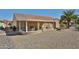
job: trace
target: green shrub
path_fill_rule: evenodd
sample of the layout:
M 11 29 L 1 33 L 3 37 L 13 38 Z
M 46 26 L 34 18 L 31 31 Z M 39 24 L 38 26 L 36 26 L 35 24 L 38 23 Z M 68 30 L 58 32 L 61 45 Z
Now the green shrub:
M 2 26 L 0 26 L 0 30 L 3 30 L 5 28 Z
M 66 28 L 66 24 L 62 23 L 60 23 L 60 27 L 61 29 L 65 29 Z
M 75 28 L 79 30 L 79 24 L 75 24 Z

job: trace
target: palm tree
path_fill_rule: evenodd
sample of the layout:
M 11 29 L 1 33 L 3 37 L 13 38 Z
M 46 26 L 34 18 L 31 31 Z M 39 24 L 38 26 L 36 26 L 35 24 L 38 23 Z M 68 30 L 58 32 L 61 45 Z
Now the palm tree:
M 63 15 L 61 17 L 62 22 L 64 19 L 67 23 L 67 28 L 71 27 L 70 26 L 71 19 L 72 20 L 73 20 L 77 18 L 78 17 L 74 14 L 74 10 L 65 10 Z

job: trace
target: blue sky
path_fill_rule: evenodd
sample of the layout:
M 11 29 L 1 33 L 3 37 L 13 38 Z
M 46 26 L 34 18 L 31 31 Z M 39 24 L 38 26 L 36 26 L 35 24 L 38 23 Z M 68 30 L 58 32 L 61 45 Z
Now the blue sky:
M 3 19 L 12 20 L 13 14 L 16 13 L 20 14 L 18 13 L 23 14 L 30 14 L 44 16 L 50 16 L 54 18 L 60 18 L 60 17 L 63 13 L 64 9 L 0 9 L 0 19 Z M 74 13 L 79 15 L 79 10 L 77 8 L 75 11 L 76 12 Z

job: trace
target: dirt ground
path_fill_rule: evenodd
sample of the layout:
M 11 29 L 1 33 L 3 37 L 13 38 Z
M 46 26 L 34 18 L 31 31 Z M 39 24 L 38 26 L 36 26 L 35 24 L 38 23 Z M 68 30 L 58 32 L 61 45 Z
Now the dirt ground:
M 73 49 L 71 48 L 75 49 L 79 48 L 79 31 L 70 31 L 66 30 L 68 31 L 49 31 L 36 34 L 30 34 L 24 35 L 10 36 L 0 36 L 0 48 L 16 49 Z
M 6 48 L 16 48 L 14 49 L 18 48 L 16 49 L 24 48 L 28 49 L 26 48 L 31 49 L 50 49 L 55 48 L 53 49 L 60 48 L 58 49 L 64 48 L 62 49 L 67 48 L 79 48 L 79 32 L 77 31 L 46 31 L 48 32 L 44 32 L 36 34 L 32 34 L 22 35 L 13 36 L 9 36 L 5 37 L 8 38 L 4 41 L 6 41 L 5 44 L 6 46 L 7 44 Z

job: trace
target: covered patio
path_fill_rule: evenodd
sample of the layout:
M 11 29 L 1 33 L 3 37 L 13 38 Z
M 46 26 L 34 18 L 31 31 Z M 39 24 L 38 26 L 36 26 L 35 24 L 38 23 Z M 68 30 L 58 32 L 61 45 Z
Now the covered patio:
M 21 30 L 26 32 L 31 31 L 46 30 L 47 29 L 48 30 L 49 29 L 53 29 L 53 23 L 49 22 L 50 23 L 46 22 L 42 22 L 32 21 L 18 21 L 17 24 L 17 29 L 20 31 Z

